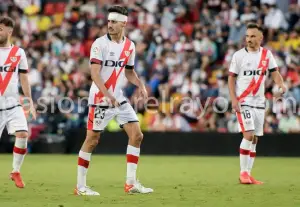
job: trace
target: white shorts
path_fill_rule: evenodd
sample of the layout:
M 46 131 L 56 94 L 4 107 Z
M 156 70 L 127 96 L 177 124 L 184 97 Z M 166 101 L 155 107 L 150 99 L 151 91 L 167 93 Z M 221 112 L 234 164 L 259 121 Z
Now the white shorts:
M 87 128 L 88 130 L 99 131 L 103 131 L 109 122 L 115 117 L 121 128 L 122 128 L 124 124 L 134 122 L 138 122 L 138 118 L 134 110 L 130 104 L 126 102 L 123 102 L 120 107 L 116 108 L 111 108 L 104 106 L 89 106 L 89 111 L 87 123 Z
M 17 106 L 11 109 L 8 109 L 0 111 L 0 137 L 1 137 L 4 127 L 6 126 L 9 134 L 14 134 L 15 132 L 22 131 L 28 131 L 28 127 L 26 118 L 22 107 L 21 106 Z
M 241 132 L 250 131 L 254 131 L 254 134 L 257 136 L 262 136 L 264 131 L 264 127 L 265 109 L 263 108 L 256 108 L 245 106 L 241 106 L 241 113 L 236 113 L 239 124 L 239 131 Z

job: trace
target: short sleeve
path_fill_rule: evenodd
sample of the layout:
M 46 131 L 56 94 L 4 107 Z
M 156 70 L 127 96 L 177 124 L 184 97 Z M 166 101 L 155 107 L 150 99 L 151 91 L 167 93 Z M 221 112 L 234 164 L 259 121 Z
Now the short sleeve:
M 90 54 L 90 63 L 93 64 L 100 64 L 101 66 L 103 59 L 101 48 L 98 40 L 97 40 L 92 44 Z
M 20 60 L 18 68 L 19 72 L 24 73 L 28 72 L 29 69 L 28 64 L 27 58 L 24 50 L 22 49 L 20 49 Z
M 135 47 L 134 43 L 132 43 L 133 45 L 133 49 L 132 47 L 133 50 L 130 56 L 126 66 L 124 67 L 127 69 L 133 69 L 134 68 L 135 58 Z
M 239 74 L 240 68 L 237 63 L 236 53 L 235 53 L 232 58 L 231 63 L 229 69 L 229 75 L 233 76 L 237 76 Z
M 274 57 L 272 53 L 269 51 L 269 61 L 268 70 L 271 72 L 273 72 L 277 70 L 278 68 L 278 66 Z

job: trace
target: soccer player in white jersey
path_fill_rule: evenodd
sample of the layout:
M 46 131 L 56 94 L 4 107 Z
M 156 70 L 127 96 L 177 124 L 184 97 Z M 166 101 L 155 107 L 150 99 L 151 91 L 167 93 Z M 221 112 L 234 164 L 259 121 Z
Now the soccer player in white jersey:
M 124 189 L 126 193 L 152 193 L 153 189 L 144 187 L 136 178 L 136 174 L 137 166 L 140 154 L 140 148 L 143 137 L 136 113 L 123 95 L 122 88 L 125 78 L 139 88 L 141 96 L 146 99 L 147 97 L 147 92 L 144 85 L 137 76 L 134 69 L 135 50 L 135 46 L 133 42 L 123 35 L 127 23 L 128 13 L 127 9 L 119 6 L 113 6 L 108 11 L 108 34 L 96 39 L 91 48 L 90 60 L 91 66 L 91 76 L 93 80 L 89 96 L 89 109 L 86 138 L 79 153 L 78 164 L 77 185 L 74 191 L 75 195 L 101 195 L 86 186 L 86 180 L 87 172 L 91 158 L 92 151 L 97 145 L 100 137 L 100 133 L 104 130 L 109 121 L 115 117 L 120 125 L 126 132 L 129 138 L 127 149 L 127 174 Z
M 36 114 L 31 97 L 31 91 L 27 76 L 28 68 L 27 59 L 24 50 L 16 46 L 10 44 L 10 40 L 14 26 L 14 21 L 8 17 L 0 17 L 0 138 L 4 128 L 6 126 L 9 134 L 15 134 L 15 144 L 13 150 L 13 163 L 12 165 L 13 169 L 10 175 L 11 179 L 15 182 L 16 186 L 23 189 L 25 185 L 21 178 L 20 171 L 26 152 L 27 148 L 28 129 L 27 122 L 24 111 L 19 102 L 18 86 L 19 78 L 21 85 L 25 97 L 30 101 L 30 112 L 33 118 L 35 119 Z
M 239 129 L 243 134 L 243 138 L 240 147 L 240 177 L 239 179 L 241 184 L 264 184 L 260 181 L 256 180 L 251 176 L 251 172 L 256 154 L 256 148 L 258 137 L 263 135 L 263 129 L 265 113 L 265 80 L 270 72 L 273 80 L 279 86 L 282 93 L 285 93 L 287 89 L 279 72 L 278 67 L 271 52 L 261 46 L 263 38 L 263 30 L 257 25 L 252 23 L 247 26 L 246 37 L 247 46 L 234 54 L 232 60 L 229 70 L 228 84 L 232 103 L 232 110 L 236 113 L 239 124 Z

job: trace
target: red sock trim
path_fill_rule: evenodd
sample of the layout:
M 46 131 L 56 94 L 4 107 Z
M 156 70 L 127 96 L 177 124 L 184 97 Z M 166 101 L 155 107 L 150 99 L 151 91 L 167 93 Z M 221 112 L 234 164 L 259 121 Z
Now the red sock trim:
M 247 150 L 240 148 L 240 154 L 245 155 L 250 155 L 250 150 Z
M 84 158 L 78 157 L 78 165 L 83 167 L 88 168 L 89 166 L 89 161 L 82 159 Z
M 135 156 L 131 154 L 127 154 L 127 163 L 133 163 L 137 164 L 139 159 L 139 157 L 137 156 Z
M 255 156 L 256 158 L 256 152 L 250 152 L 250 157 L 254 158 Z
M 25 149 L 19 148 L 15 146 L 14 145 L 13 152 L 15 153 L 24 155 L 24 153 L 25 155 L 27 151 L 26 147 Z

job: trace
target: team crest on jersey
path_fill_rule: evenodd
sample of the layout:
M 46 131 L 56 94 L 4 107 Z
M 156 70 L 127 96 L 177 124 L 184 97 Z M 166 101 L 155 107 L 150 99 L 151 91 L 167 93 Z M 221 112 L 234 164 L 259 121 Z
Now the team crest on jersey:
M 127 57 L 131 54 L 130 53 L 129 51 L 125 51 L 126 58 Z
M 94 53 L 97 54 L 99 53 L 99 48 L 98 47 L 94 47 L 93 50 Z
M 262 64 L 265 68 L 267 64 L 267 61 L 262 61 Z
M 13 62 L 16 62 L 17 61 L 17 57 L 12 57 L 9 59 Z

